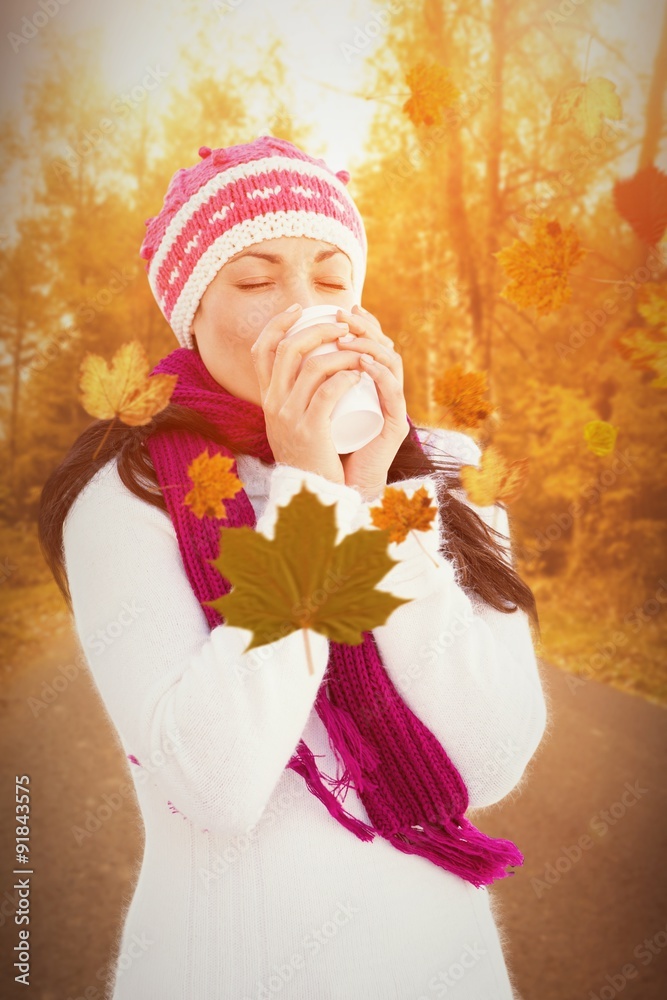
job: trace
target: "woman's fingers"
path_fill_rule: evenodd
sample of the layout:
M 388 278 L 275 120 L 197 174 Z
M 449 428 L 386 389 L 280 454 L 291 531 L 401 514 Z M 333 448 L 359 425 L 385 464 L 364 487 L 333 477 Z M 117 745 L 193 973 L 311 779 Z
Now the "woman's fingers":
M 369 354 L 378 362 L 390 370 L 402 388 L 404 380 L 402 357 L 394 351 L 387 349 L 372 338 L 364 336 L 357 336 L 348 343 L 341 343 L 339 337 L 339 346 L 342 351 L 351 351 L 358 354 L 365 353 Z
M 262 400 L 264 401 L 271 382 L 276 350 L 280 342 L 284 339 L 286 331 L 292 326 L 301 315 L 302 308 L 299 304 L 296 309 L 291 307 L 272 317 L 266 324 L 250 349 L 250 353 L 256 372 Z
M 326 343 L 335 343 L 339 337 L 349 329 L 348 324 L 338 323 L 322 323 L 307 328 L 293 335 L 283 337 L 276 350 L 273 379 L 271 389 L 276 395 L 280 407 L 284 404 L 295 387 L 305 356 L 312 350 Z
M 390 368 L 377 361 L 366 362 L 363 355 L 360 359 L 360 368 L 373 378 L 377 388 L 380 402 L 386 417 L 404 425 L 406 409 L 402 384 Z
M 307 408 L 316 425 L 326 431 L 330 426 L 332 412 L 336 404 L 349 389 L 359 381 L 361 374 L 359 370 L 339 369 L 317 387 Z
M 315 393 L 332 377 L 340 371 L 349 370 L 357 373 L 361 371 L 358 354 L 337 350 L 326 354 L 318 355 L 307 359 L 293 386 L 285 412 L 294 412 L 295 418 L 309 408 L 310 404 L 315 398 Z
M 342 308 L 338 310 L 337 317 L 349 323 L 351 332 L 369 336 L 379 341 L 389 348 L 394 349 L 394 342 L 383 331 L 380 323 L 374 316 L 365 310 L 361 313 L 347 311 Z
M 343 323 L 317 324 L 291 335 L 286 332 L 295 321 L 296 313 L 288 314 L 286 321 L 280 321 L 281 313 L 276 317 L 277 323 L 274 331 L 269 323 L 250 352 L 260 358 L 256 364 L 258 378 L 269 379 L 264 389 L 260 380 L 260 388 L 262 392 L 263 405 L 280 409 L 288 397 L 293 387 L 301 365 L 304 354 L 326 342 L 335 342 L 340 335 L 349 329 L 348 325 Z

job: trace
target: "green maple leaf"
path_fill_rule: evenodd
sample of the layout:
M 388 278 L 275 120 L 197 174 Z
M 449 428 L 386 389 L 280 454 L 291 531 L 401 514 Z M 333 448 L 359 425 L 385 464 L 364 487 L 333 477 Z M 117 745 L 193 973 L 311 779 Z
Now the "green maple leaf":
M 233 586 L 230 592 L 212 601 L 202 602 L 215 608 L 228 624 L 252 631 L 252 639 L 244 652 L 271 642 L 298 629 L 303 629 L 310 673 L 313 673 L 307 629 L 312 629 L 339 643 L 358 645 L 363 642 L 363 632 L 384 624 L 394 609 L 410 601 L 375 589 L 376 585 L 398 561 L 388 554 L 389 531 L 363 528 L 347 536 L 336 546 L 335 504 L 325 505 L 304 484 L 287 505 L 279 506 L 273 540 L 248 526 L 221 528 L 219 558 L 210 561 Z

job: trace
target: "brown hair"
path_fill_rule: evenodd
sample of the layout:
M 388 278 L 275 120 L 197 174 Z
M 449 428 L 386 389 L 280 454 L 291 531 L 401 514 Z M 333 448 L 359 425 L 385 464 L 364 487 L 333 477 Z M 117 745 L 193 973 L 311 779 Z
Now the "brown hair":
M 48 477 L 41 493 L 38 517 L 38 530 L 41 549 L 70 610 L 72 606 L 65 568 L 62 542 L 64 521 L 78 494 L 97 471 L 116 455 L 119 476 L 126 487 L 139 498 L 167 512 L 167 508 L 145 445 L 146 439 L 157 430 L 189 430 L 237 451 L 221 430 L 190 408 L 170 403 L 145 426 L 131 427 L 112 420 L 96 420 L 78 437 L 63 460 Z M 487 525 L 470 506 L 450 491 L 463 489 L 458 472 L 461 463 L 442 450 L 437 458 L 428 457 L 408 434 L 400 447 L 389 470 L 387 479 L 389 484 L 415 476 L 437 473 L 437 493 L 446 540 L 440 551 L 455 562 L 461 587 L 473 593 L 497 610 L 510 614 L 519 607 L 531 616 L 539 634 L 539 619 L 533 592 L 509 563 L 504 549 L 496 539 L 502 535 Z M 428 444 L 429 450 L 436 451 L 435 445 Z

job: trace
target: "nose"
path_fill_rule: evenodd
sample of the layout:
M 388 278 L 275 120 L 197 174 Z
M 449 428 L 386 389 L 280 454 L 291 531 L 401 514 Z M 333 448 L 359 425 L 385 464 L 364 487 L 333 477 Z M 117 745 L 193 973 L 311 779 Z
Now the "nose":
M 283 286 L 286 299 L 284 309 L 293 303 L 298 302 L 304 308 L 317 304 L 323 301 L 316 286 L 309 280 L 308 276 L 300 271 L 300 269 L 295 269 L 286 279 Z

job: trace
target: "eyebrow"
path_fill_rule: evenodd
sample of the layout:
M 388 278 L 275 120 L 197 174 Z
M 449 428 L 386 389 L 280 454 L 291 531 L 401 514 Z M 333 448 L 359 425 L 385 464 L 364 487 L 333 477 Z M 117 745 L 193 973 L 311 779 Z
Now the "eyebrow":
M 251 256 L 263 259 L 271 263 L 277 264 L 283 262 L 284 258 L 281 255 L 249 250 L 242 253 L 227 263 L 233 263 L 247 256 Z M 348 256 L 338 249 L 326 249 L 318 252 L 314 258 L 313 263 L 319 263 L 337 254 Z

